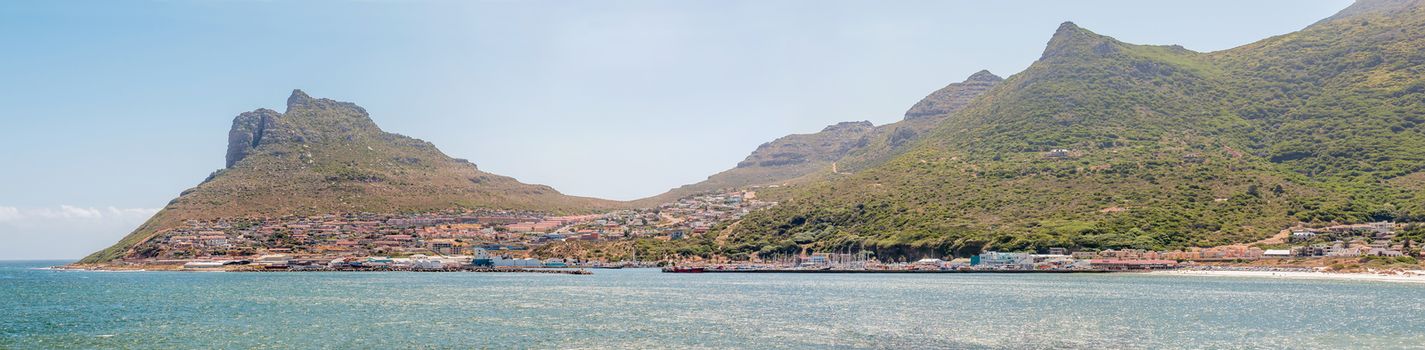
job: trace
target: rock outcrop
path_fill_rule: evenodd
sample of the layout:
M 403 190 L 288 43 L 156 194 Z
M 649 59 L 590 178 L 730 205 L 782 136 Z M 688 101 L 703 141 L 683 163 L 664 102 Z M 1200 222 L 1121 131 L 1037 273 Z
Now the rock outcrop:
M 932 93 L 911 107 L 904 115 L 905 120 L 912 120 L 936 117 L 942 117 L 964 108 L 970 101 L 986 92 L 1004 79 L 986 70 L 981 70 L 962 82 L 953 83 Z
M 242 113 L 235 118 L 229 133 L 226 161 L 226 167 L 230 168 L 249 154 L 253 149 L 257 148 L 263 137 L 265 132 L 275 124 L 276 120 L 282 114 L 269 109 L 259 109 L 254 111 Z

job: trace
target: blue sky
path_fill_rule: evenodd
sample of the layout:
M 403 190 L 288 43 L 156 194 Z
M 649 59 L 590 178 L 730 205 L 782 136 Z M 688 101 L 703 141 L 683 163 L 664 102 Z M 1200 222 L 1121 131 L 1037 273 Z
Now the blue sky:
M 1138 44 L 1179 44 L 1198 51 L 1220 50 L 1299 29 L 1350 4 L 1347 0 L 1277 1 L 852 1 L 792 1 L 0 1 L 0 165 L 0 259 L 75 258 L 118 239 L 177 194 L 223 166 L 227 130 L 237 113 L 263 107 L 279 109 L 291 89 L 363 105 L 382 128 L 431 141 L 452 157 L 471 159 L 487 171 L 553 186 L 565 193 L 619 199 L 647 197 L 731 167 L 759 144 L 786 134 L 813 132 L 838 121 L 892 122 L 925 94 L 983 68 L 1005 77 L 1030 65 L 1058 24 L 1069 19 L 1087 29 Z

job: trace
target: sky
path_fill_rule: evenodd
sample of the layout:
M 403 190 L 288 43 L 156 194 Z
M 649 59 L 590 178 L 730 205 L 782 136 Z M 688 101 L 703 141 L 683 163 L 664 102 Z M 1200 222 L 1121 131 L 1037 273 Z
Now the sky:
M 632 200 L 654 195 L 734 166 L 760 144 L 790 133 L 810 133 L 840 121 L 869 120 L 879 125 L 899 120 L 906 109 L 930 92 L 985 68 L 1006 77 L 1031 65 L 1063 20 L 1135 44 L 1178 44 L 1197 51 L 1221 50 L 1300 29 L 1349 5 L 1350 0 L 1040 1 L 856 1 L 834 0 L 550 1 L 56 1 L 0 1 L 0 259 L 77 258 L 116 241 L 181 192 L 224 165 L 227 132 L 235 115 L 258 108 L 282 109 L 292 89 L 362 105 L 383 129 L 431 141 L 452 157 L 469 159 L 487 171 L 553 187 L 567 194 Z

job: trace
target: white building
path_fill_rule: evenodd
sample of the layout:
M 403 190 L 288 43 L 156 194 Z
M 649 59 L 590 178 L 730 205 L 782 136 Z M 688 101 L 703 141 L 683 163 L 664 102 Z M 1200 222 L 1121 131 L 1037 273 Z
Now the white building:
M 441 259 L 430 257 L 423 255 L 413 255 L 410 260 L 410 267 L 417 269 L 440 269 L 445 267 L 445 263 Z
M 1263 257 L 1273 257 L 1277 258 L 1286 257 L 1291 257 L 1291 250 L 1287 249 L 1270 249 L 1263 252 Z
M 260 266 L 269 267 L 287 267 L 290 261 L 290 256 L 283 254 L 274 254 L 270 255 L 265 255 L 258 258 L 254 263 Z
M 1368 254 L 1374 256 L 1378 256 L 1395 257 L 1404 256 L 1404 254 L 1398 250 L 1382 248 L 1372 248 Z

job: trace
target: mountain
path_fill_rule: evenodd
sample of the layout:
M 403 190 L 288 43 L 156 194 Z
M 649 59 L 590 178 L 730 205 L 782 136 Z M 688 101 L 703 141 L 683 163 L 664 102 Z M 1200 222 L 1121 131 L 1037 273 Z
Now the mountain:
M 262 108 L 236 116 L 229 134 L 225 168 L 217 171 L 196 187 L 184 191 L 148 221 L 113 246 L 86 257 L 82 262 L 101 262 L 135 254 L 129 249 L 159 232 L 178 226 L 185 220 L 356 212 L 390 213 L 459 208 L 487 208 L 567 212 L 581 212 L 623 206 L 620 202 L 563 195 L 549 186 L 525 184 L 508 177 L 483 172 L 473 163 L 447 156 L 429 142 L 380 130 L 364 109 L 352 103 L 313 98 L 298 89 L 289 96 L 285 113 Z
M 962 82 L 953 83 L 928 95 L 909 110 L 902 121 L 876 127 L 868 121 L 844 122 L 829 126 L 817 133 L 788 135 L 761 145 L 735 167 L 713 175 L 701 182 L 680 187 L 660 195 L 635 201 L 639 206 L 653 206 L 693 194 L 715 190 L 811 181 L 823 176 L 840 173 L 838 161 L 848 162 L 844 166 L 853 167 L 887 157 L 950 114 L 964 107 L 968 102 L 996 85 L 1003 79 L 983 69 Z
M 1203 54 L 1179 47 L 1128 44 L 1064 22 L 1051 38 L 1039 60 L 950 113 L 908 146 L 885 159 L 868 161 L 856 173 L 759 192 L 759 197 L 780 202 L 779 206 L 752 214 L 721 232 L 716 252 L 730 256 L 865 247 L 888 257 L 967 255 L 986 249 L 1016 250 L 1061 247 L 1162 249 L 1253 242 L 1298 222 L 1417 221 L 1425 216 L 1425 73 L 1425 4 L 1418 0 L 1365 0 L 1302 30 L 1224 51 Z M 911 108 L 932 111 L 940 103 Z
M 962 82 L 951 84 L 930 94 L 914 105 L 904 114 L 905 120 L 913 120 L 929 118 L 944 117 L 965 107 L 972 100 L 1004 80 L 985 69 L 975 73 Z

